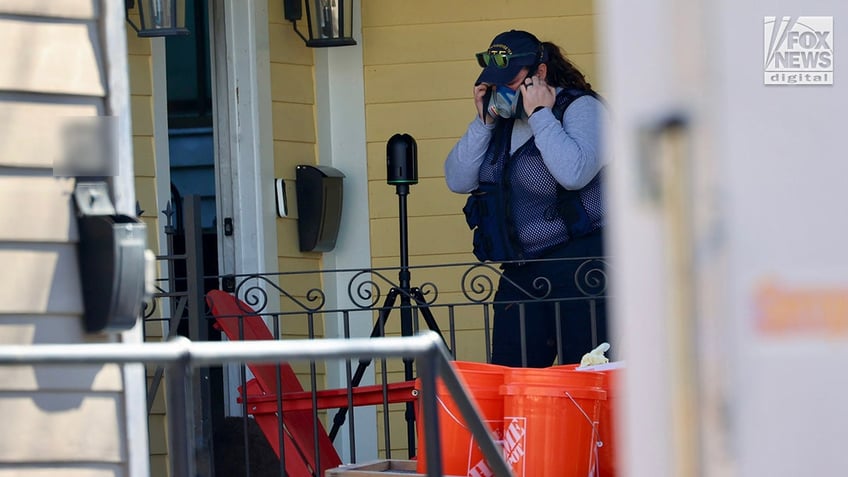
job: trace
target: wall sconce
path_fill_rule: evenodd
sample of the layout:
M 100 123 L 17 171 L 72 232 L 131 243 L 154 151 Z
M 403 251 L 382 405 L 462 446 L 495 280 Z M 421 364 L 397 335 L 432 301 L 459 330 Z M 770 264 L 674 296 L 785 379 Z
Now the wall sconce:
M 283 0 L 284 12 L 285 19 L 291 21 L 295 31 L 305 42 L 307 47 L 329 47 L 355 45 L 356 41 L 352 38 L 353 22 L 353 0 Z M 302 19 L 303 4 L 305 4 L 306 15 L 309 38 L 305 37 L 297 28 L 297 21 Z
M 186 19 L 186 0 L 138 0 L 138 6 L 140 21 L 140 28 L 129 18 L 129 12 L 136 4 L 136 0 L 125 0 L 127 15 L 127 21 L 137 33 L 139 37 L 158 37 L 187 35 L 191 32 L 185 27 Z

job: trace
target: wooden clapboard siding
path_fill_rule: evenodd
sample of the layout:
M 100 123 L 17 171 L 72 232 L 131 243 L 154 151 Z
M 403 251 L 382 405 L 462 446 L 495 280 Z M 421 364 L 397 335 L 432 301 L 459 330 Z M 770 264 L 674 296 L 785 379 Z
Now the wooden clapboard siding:
M 65 159 L 66 149 L 67 130 L 75 118 L 97 116 L 103 112 L 102 98 L 73 96 L 56 96 L 45 101 L 34 95 L 7 95 L 5 101 L 0 101 L 0 117 L 4 123 L 0 131 L 0 166 L 23 168 L 34 168 L 49 171 L 57 160 Z
M 132 131 L 136 198 L 142 211 L 141 215 L 151 226 L 149 240 L 150 248 L 165 253 L 159 248 L 157 231 L 160 213 L 157 209 L 156 170 L 156 161 L 154 129 L 155 114 L 153 108 L 153 75 L 151 63 L 152 51 L 149 47 L 144 48 L 136 43 L 136 47 L 130 50 L 128 58 L 133 124 Z M 128 43 L 134 43 L 128 38 L 136 36 L 134 30 L 127 31 Z M 139 41 L 149 42 L 152 40 L 135 38 Z
M 0 207 L 0 241 L 31 242 L 50 242 L 54 243 L 73 242 L 77 240 L 77 225 L 73 217 L 70 197 L 73 189 L 73 179 L 40 176 L 30 177 L 25 180 L 12 176 L 0 176 L 0 203 L 11 204 L 30 204 L 41 203 L 44 207 Z
M 131 28 L 126 27 L 131 106 L 132 112 L 132 144 L 133 150 L 136 199 L 141 210 L 141 218 L 147 225 L 149 248 L 160 254 L 167 254 L 165 244 L 159 243 L 160 212 L 157 206 L 158 202 L 156 167 L 156 141 L 167 141 L 167 138 L 157 138 L 154 121 L 163 121 L 167 118 L 157 117 L 154 107 L 153 52 L 151 41 L 165 41 L 160 39 L 139 38 Z M 169 475 L 169 462 L 166 427 L 166 407 L 164 398 L 167 386 L 163 380 L 159 385 L 154 405 L 148 415 L 148 444 L 150 456 L 150 476 L 155 477 L 165 477 Z M 145 325 L 145 341 L 160 341 L 165 333 L 161 320 L 152 320 Z M 154 373 L 155 367 L 148 367 L 148 382 Z M 137 12 L 132 11 L 131 16 L 137 25 L 139 21 Z M 161 308 L 155 312 L 153 318 L 161 318 Z
M 315 271 L 321 268 L 321 255 L 317 253 L 303 253 L 299 251 L 297 225 L 297 200 L 295 192 L 295 169 L 298 164 L 317 164 L 317 136 L 315 118 L 314 60 L 312 50 L 305 47 L 302 41 L 293 31 L 290 23 L 284 21 L 280 2 L 269 1 L 269 24 L 270 62 L 275 175 L 287 180 L 288 217 L 277 219 L 277 245 L 279 270 L 284 272 Z M 278 284 L 297 299 L 303 300 L 310 289 L 319 289 L 323 286 L 318 273 L 281 277 Z M 284 338 L 304 338 L 308 336 L 306 318 L 302 315 L 284 317 L 281 327 Z M 298 310 L 299 306 L 287 298 L 281 298 L 280 309 L 284 311 Z M 316 315 L 314 322 L 316 336 L 324 336 L 323 316 Z
M 15 62 L 0 70 L 0 90 L 27 92 L 43 94 L 63 94 L 101 97 L 105 95 L 105 79 L 102 70 L 100 46 L 90 40 L 99 37 L 98 25 L 95 20 L 84 20 L 77 22 L 65 23 L 56 21 L 37 22 L 24 18 L 0 18 L 0 58 Z
M 303 254 L 298 250 L 297 223 L 297 207 L 295 189 L 295 169 L 298 164 L 317 164 L 316 126 L 315 119 L 314 61 L 312 50 L 305 47 L 302 41 L 294 32 L 289 22 L 284 21 L 280 2 L 269 1 L 269 44 L 274 150 L 274 170 L 276 176 L 286 179 L 289 211 L 288 217 L 278 219 L 278 251 L 280 271 L 291 270 L 289 263 L 297 269 L 318 269 L 320 265 L 320 254 Z
M 0 275 L 0 314 L 57 314 L 71 317 L 76 316 L 75 321 L 82 315 L 83 309 L 78 274 L 78 265 L 75 245 L 71 243 L 48 243 L 44 244 L 32 243 L 0 242 L 0 261 L 3 265 L 5 272 Z
M 52 166 L 69 152 L 69 123 L 80 118 L 94 118 L 108 114 L 127 119 L 127 111 L 121 109 L 124 43 L 106 44 L 116 24 L 124 20 L 109 3 L 99 0 L 0 0 L 0 115 L 4 126 L 0 132 L 0 261 L 4 273 L 0 275 L 0 344 L 63 344 L 120 340 L 119 335 L 89 335 L 83 331 L 81 319 L 83 313 L 76 245 L 79 240 L 71 201 L 73 181 L 53 176 Z M 47 475 L 90 476 L 128 476 L 131 449 L 126 433 L 130 411 L 124 393 L 123 370 L 118 365 L 89 366 L 24 366 L 0 369 L 0 413 L 3 417 L 3 431 L 0 435 L 0 476 L 42 477 Z M 133 190 L 121 190 L 122 196 L 132 196 Z
M 397 132 L 412 134 L 418 145 L 419 184 L 412 186 L 408 200 L 410 265 L 446 262 L 472 262 L 471 234 L 461 213 L 466 197 L 449 192 L 444 182 L 443 160 L 475 115 L 471 92 L 479 69 L 473 57 L 474 53 L 483 50 L 497 33 L 514 28 L 531 31 L 539 37 L 559 44 L 596 87 L 600 87 L 596 72 L 595 6 L 592 0 L 528 0 L 519 4 L 502 0 L 403 2 L 392 0 L 370 0 L 362 2 L 363 50 L 372 265 L 376 266 L 397 266 L 399 253 L 397 225 L 397 200 L 394 189 L 385 184 L 385 142 Z M 485 360 L 482 329 L 482 310 L 474 307 L 456 309 L 460 359 L 479 361 Z M 413 272 L 413 286 L 429 280 L 439 285 L 439 303 L 463 302 L 460 268 Z M 392 434 L 392 452 L 403 451 L 406 442 L 403 431 Z M 392 429 L 403 430 L 403 411 L 391 412 Z M 447 310 L 436 308 L 434 314 L 440 325 L 446 328 Z M 391 376 L 401 379 L 399 364 L 390 364 Z M 388 333 L 399 333 L 397 325 L 390 323 Z M 517 8 L 523 13 L 517 19 Z
M 87 464 L 85 465 L 76 465 L 72 468 L 67 468 L 62 470 L 62 477 L 122 477 L 127 475 L 122 466 L 105 464 L 95 465 Z M 56 468 L 5 469 L 0 468 L 0 477 L 56 477 Z
M 121 381 L 120 368 L 116 365 L 97 366 L 96 365 L 70 367 L 64 366 L 32 366 L 0 367 L 0 383 L 3 383 L 3 392 L 27 392 L 44 391 L 61 392 L 65 391 L 76 392 L 94 391 L 103 392 L 121 392 Z M 108 341 L 108 336 L 86 336 L 79 323 L 72 317 L 57 314 L 25 315 L 1 314 L 0 319 L 0 345 L 11 344 L 62 344 L 66 343 Z
M 371 0 L 364 6 L 363 27 L 368 28 L 374 26 L 397 25 L 434 24 L 440 23 L 455 24 L 457 28 L 465 28 L 476 22 L 483 23 L 499 20 L 508 20 L 518 17 L 535 17 L 542 18 L 592 14 L 595 8 L 592 0 L 570 0 L 557 2 L 548 0 L 523 0 L 520 4 L 507 0 L 486 1 L 476 0 L 460 2 L 452 0 L 431 0 L 427 2 L 398 2 L 391 0 Z
M 33 393 L 0 392 L 0 412 L 4 417 L 3 431 L 0 435 L 0 463 L 65 463 L 86 462 L 121 463 L 126 459 L 125 438 L 121 433 L 124 427 L 120 421 L 123 417 L 121 393 L 64 391 L 60 392 L 38 391 Z
M 51 464 L 55 473 L 57 463 L 94 462 L 120 464 L 125 461 L 124 437 L 120 434 L 125 427 L 120 421 L 124 417 L 120 368 L 115 365 L 100 366 L 39 366 L 7 367 L 0 370 L 0 415 L 4 416 L 3 433 L 0 433 L 0 463 L 31 466 L 35 463 Z M 0 344 L 55 344 L 109 340 L 107 336 L 88 336 L 83 333 L 76 316 L 44 315 L 13 316 L 4 313 L 0 318 Z M 105 475 L 124 475 L 120 466 L 111 465 L 100 470 L 113 472 Z M 28 469 L 36 476 L 38 469 Z
M 270 0 L 268 6 L 271 90 L 272 106 L 274 170 L 275 177 L 283 178 L 286 182 L 288 204 L 288 217 L 277 219 L 277 241 L 278 269 L 282 272 L 317 271 L 322 267 L 321 254 L 312 252 L 300 253 L 297 227 L 296 166 L 300 164 L 317 165 L 317 141 L 314 66 L 314 54 L 294 32 L 290 23 L 284 20 L 281 2 Z M 278 279 L 278 285 L 295 299 L 307 304 L 306 296 L 310 289 L 323 289 L 322 278 L 317 272 L 303 275 L 283 276 Z M 308 338 L 308 319 L 305 314 L 283 315 L 280 321 L 281 336 L 286 339 Z M 307 363 L 293 363 L 293 368 L 305 389 L 311 388 Z M 313 335 L 319 338 L 324 336 L 324 314 L 318 314 L 313 316 Z M 303 308 L 290 298 L 281 295 L 279 306 L 280 310 L 293 312 Z M 318 389 L 326 388 L 324 362 L 318 362 L 316 371 L 318 375 Z M 322 411 L 321 416 L 325 420 L 326 413 Z
M 96 0 L 52 0 L 48 2 L 41 0 L 0 0 L 0 9 L 4 14 L 11 15 L 31 16 L 52 18 L 69 19 L 76 19 L 95 20 L 98 9 Z

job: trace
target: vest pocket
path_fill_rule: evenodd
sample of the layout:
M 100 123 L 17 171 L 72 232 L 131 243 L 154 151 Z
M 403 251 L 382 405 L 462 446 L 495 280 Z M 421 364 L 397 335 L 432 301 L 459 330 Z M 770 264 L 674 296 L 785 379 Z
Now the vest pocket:
M 477 190 L 470 194 L 463 209 L 468 225 L 473 231 L 473 254 L 481 261 L 502 261 L 516 259 L 520 257 L 517 251 L 517 247 L 510 241 L 506 219 L 507 216 L 501 193 L 496 185 L 482 183 Z

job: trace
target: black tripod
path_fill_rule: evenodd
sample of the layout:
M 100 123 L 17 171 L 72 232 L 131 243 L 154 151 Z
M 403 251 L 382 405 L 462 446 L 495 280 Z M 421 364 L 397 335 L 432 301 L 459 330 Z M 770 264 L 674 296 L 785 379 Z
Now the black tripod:
M 412 302 L 414 301 L 421 313 L 428 328 L 442 336 L 440 329 L 420 289 L 411 286 L 408 253 L 407 198 L 411 185 L 417 183 L 417 147 L 412 136 L 396 134 L 388 141 L 387 150 L 388 176 L 386 181 L 391 185 L 395 185 L 399 201 L 400 258 L 399 287 L 391 287 L 379 312 L 377 320 L 370 335 L 371 338 L 383 337 L 385 333 L 385 326 L 399 296 L 400 298 L 401 336 L 412 336 L 414 332 Z M 415 456 L 415 416 L 413 402 L 406 402 L 405 418 L 407 427 L 409 457 Z M 329 434 L 332 441 L 345 421 L 349 406 L 339 409 L 333 420 L 333 425 Z M 351 387 L 358 387 L 371 360 L 363 359 L 359 363 L 351 381 Z M 405 381 L 411 381 L 414 377 L 412 359 L 403 358 Z

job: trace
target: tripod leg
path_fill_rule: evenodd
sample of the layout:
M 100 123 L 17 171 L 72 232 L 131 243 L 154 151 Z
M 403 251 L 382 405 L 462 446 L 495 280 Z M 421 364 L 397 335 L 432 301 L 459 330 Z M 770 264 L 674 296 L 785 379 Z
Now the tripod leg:
M 429 329 L 434 331 L 439 334 L 448 349 L 450 350 L 426 301 L 420 289 L 414 288 L 410 290 L 409 296 L 415 301 L 416 306 L 424 317 L 425 322 Z M 416 454 L 415 449 L 415 421 L 416 417 L 413 403 L 408 402 L 406 406 L 405 419 L 407 423 L 408 441 L 408 446 L 410 453 L 410 457 Z M 406 380 L 412 380 L 412 361 L 405 360 Z
M 416 303 L 418 308 L 422 315 L 426 324 L 430 330 L 435 331 L 441 338 L 449 352 L 452 353 L 449 345 L 445 339 L 428 305 L 420 289 L 416 288 L 412 290 L 412 296 Z
M 379 312 L 377 320 L 370 335 L 371 339 L 384 336 L 386 322 L 398 296 L 398 289 L 392 288 L 387 295 L 385 300 Z M 332 443 L 340 428 L 345 422 L 348 409 L 352 407 L 352 402 L 350 405 L 339 409 L 333 419 L 333 425 L 328 435 Z M 351 388 L 358 387 L 362 379 L 367 368 L 371 364 L 372 359 L 361 359 L 353 376 L 350 384 Z

